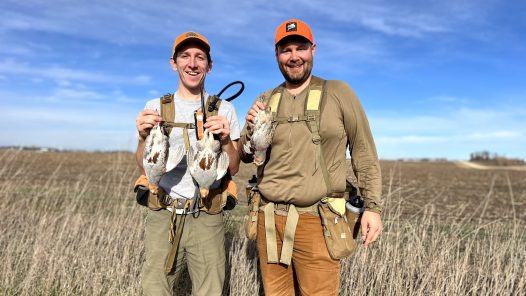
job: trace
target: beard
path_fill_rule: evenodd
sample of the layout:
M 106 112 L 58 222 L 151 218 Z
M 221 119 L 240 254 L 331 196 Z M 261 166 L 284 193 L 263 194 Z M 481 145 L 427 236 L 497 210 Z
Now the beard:
M 312 63 L 304 63 L 303 66 L 304 67 L 303 71 L 298 73 L 294 73 L 290 72 L 290 68 L 288 68 L 280 64 L 279 65 L 280 70 L 283 76 L 287 82 L 291 84 L 296 85 L 300 84 L 304 82 L 310 77 L 312 70 Z

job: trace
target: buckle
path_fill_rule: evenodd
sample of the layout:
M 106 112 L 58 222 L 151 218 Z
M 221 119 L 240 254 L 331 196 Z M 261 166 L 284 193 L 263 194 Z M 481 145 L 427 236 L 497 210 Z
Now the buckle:
M 298 115 L 292 115 L 294 116 L 290 116 L 287 118 L 287 122 L 294 122 L 299 121 L 299 119 Z
M 164 104 L 171 103 L 172 99 L 172 95 L 169 93 L 164 95 L 163 94 L 162 100 L 162 104 Z
M 306 117 L 306 121 L 316 121 L 317 116 L 313 114 L 308 115 Z
M 186 203 L 187 200 L 183 198 L 177 198 L 174 200 L 176 209 L 184 209 L 184 207 Z
M 179 215 L 187 214 L 187 210 L 185 209 L 181 209 L 177 208 L 176 210 L 175 208 L 175 213 Z
M 288 212 L 290 205 L 290 204 L 279 203 L 274 205 L 275 210 L 278 210 Z
M 313 143 L 317 145 L 320 144 L 321 140 L 321 137 L 318 135 L 316 135 L 312 137 L 312 139 Z

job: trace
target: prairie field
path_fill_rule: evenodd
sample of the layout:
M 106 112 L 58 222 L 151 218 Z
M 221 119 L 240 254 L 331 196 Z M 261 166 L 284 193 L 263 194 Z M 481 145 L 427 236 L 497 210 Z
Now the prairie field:
M 384 214 L 384 230 L 379 240 L 369 249 L 361 248 L 351 257 L 342 261 L 340 295 L 526 295 L 526 170 L 495 168 L 478 169 L 452 162 L 428 162 L 382 161 Z M 136 204 L 132 186 L 138 174 L 133 153 L 47 152 L 0 150 L 0 295 L 140 295 L 140 272 L 143 259 L 143 225 L 146 209 Z M 239 224 L 247 205 L 244 193 L 245 182 L 254 172 L 254 166 L 242 164 L 242 169 L 235 178 L 240 194 L 240 203 L 235 210 L 224 214 L 227 231 L 227 277 L 223 295 L 263 295 L 257 263 L 257 254 L 254 243 L 245 239 Z M 189 278 L 186 272 L 178 286 L 177 295 L 191 295 Z

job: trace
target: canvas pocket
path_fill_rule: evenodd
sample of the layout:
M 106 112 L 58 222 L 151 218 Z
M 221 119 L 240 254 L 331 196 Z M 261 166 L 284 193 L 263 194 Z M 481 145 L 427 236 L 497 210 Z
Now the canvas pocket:
M 351 255 L 356 249 L 357 245 L 354 239 L 345 215 L 342 216 L 332 211 L 326 203 L 320 203 L 318 208 L 323 228 L 324 236 L 327 248 L 332 259 L 341 259 Z
M 232 210 L 237 204 L 237 187 L 235 183 L 231 177 L 228 173 L 223 179 L 220 187 L 215 189 L 211 189 L 208 197 L 204 199 L 201 199 L 200 208 L 202 210 L 209 214 L 218 214 L 225 210 Z

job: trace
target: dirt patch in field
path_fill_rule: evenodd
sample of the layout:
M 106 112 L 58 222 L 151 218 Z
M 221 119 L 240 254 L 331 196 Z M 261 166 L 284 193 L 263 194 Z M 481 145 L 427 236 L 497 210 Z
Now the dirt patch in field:
M 484 170 L 505 170 L 522 171 L 526 171 L 526 166 L 522 165 L 523 166 L 498 166 L 486 165 L 478 163 L 467 161 L 454 161 L 455 165 L 456 165 L 461 168 L 471 169 Z

